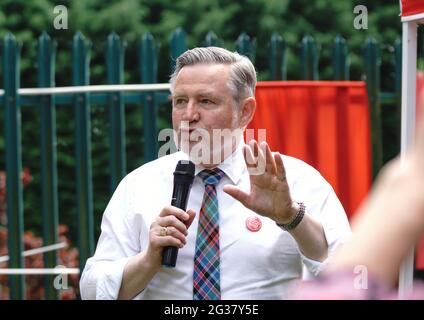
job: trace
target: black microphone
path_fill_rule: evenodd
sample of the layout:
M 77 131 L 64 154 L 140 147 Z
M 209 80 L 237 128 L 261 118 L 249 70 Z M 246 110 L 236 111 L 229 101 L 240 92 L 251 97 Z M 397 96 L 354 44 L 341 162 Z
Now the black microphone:
M 185 211 L 187 206 L 189 195 L 194 178 L 195 166 L 191 161 L 185 160 L 180 160 L 177 165 L 174 174 L 174 184 L 171 205 L 181 209 Z M 175 267 L 177 259 L 178 251 L 178 247 L 168 246 L 163 249 L 162 258 L 162 266 L 169 267 Z

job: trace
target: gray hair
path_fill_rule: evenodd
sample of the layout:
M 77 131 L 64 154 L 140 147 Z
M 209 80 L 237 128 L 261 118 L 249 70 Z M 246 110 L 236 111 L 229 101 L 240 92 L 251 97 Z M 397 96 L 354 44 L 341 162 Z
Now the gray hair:
M 229 88 L 233 94 L 233 97 L 236 103 L 241 103 L 242 100 L 248 97 L 254 96 L 256 84 L 256 72 L 254 66 L 248 58 L 235 52 L 231 52 L 225 49 L 218 47 L 199 47 L 186 51 L 177 58 L 175 72 L 170 76 L 171 91 L 173 91 L 175 81 L 178 74 L 184 66 L 188 66 L 198 64 L 222 64 L 230 66 L 230 75 Z

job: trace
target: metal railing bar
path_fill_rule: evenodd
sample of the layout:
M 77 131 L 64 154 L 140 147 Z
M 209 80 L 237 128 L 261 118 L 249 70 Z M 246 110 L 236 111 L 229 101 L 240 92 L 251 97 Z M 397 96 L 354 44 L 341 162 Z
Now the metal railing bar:
M 79 274 L 80 272 L 79 268 L 74 268 L 58 267 L 56 268 L 16 268 L 4 269 L 0 269 L 0 275 L 37 275 L 58 274 L 62 275 L 65 274 Z
M 22 253 L 22 256 L 25 257 L 42 253 L 52 251 L 61 249 L 66 247 L 69 245 L 65 242 L 61 242 L 61 243 L 50 245 L 33 249 L 27 250 Z M 9 260 L 9 255 L 0 257 L 0 263 L 5 262 Z
M 129 92 L 134 91 L 140 92 L 153 91 L 164 91 L 170 89 L 170 83 L 162 83 L 160 84 L 137 84 L 115 85 L 97 85 L 77 86 L 57 87 L 35 88 L 22 88 L 18 89 L 18 94 L 22 96 L 46 95 L 55 94 L 82 93 L 101 92 L 120 92 L 125 91 Z M 0 88 L 0 95 L 4 95 L 4 90 Z
M 139 105 L 143 97 L 147 93 L 143 92 L 123 92 L 122 97 L 125 105 L 130 104 L 134 104 Z M 89 97 L 88 97 L 90 104 L 107 104 L 110 98 L 110 94 L 105 92 L 97 92 L 95 93 L 91 93 Z M 74 102 L 75 95 L 71 93 L 67 94 L 60 94 L 55 97 L 55 105 L 60 107 L 70 105 Z M 44 96 L 22 96 L 20 102 L 21 100 L 21 108 L 33 107 L 33 105 L 41 103 L 39 101 L 39 99 Z M 158 104 L 170 102 L 170 93 L 162 91 L 155 91 L 155 98 Z M 0 106 L 3 104 L 0 98 Z

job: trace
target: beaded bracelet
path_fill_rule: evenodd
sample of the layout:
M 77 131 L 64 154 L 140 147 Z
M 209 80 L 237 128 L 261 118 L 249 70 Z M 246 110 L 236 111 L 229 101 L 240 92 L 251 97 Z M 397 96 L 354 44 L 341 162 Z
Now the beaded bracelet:
M 304 216 L 306 207 L 305 206 L 303 202 L 298 202 L 300 208 L 296 215 L 292 221 L 286 224 L 280 224 L 276 223 L 279 227 L 286 231 L 293 230 L 302 220 Z

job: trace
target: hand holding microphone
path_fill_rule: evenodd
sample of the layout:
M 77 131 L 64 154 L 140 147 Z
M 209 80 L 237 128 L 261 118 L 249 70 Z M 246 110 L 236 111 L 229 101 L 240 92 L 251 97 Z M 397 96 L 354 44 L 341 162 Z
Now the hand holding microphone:
M 193 163 L 189 161 L 180 160 L 177 165 L 174 174 L 174 184 L 171 205 L 185 211 L 186 209 L 189 196 L 191 188 L 194 178 L 194 174 L 195 168 Z M 169 267 L 175 267 L 177 259 L 178 251 L 178 247 L 174 246 L 169 246 L 164 249 L 162 255 L 162 266 Z M 166 235 L 167 229 L 165 228 L 160 231 Z
M 186 243 L 186 237 L 188 233 L 188 229 L 194 218 L 196 213 L 192 210 L 186 210 L 187 203 L 192 183 L 194 179 L 194 163 L 187 161 L 179 161 L 174 172 L 174 181 L 173 192 L 171 201 L 171 205 L 165 206 L 156 219 L 150 226 L 149 245 L 147 253 L 149 264 L 158 268 L 162 265 L 166 267 L 175 267 L 178 251 L 178 249 L 183 247 Z

